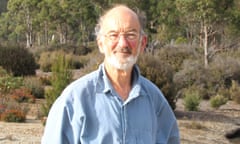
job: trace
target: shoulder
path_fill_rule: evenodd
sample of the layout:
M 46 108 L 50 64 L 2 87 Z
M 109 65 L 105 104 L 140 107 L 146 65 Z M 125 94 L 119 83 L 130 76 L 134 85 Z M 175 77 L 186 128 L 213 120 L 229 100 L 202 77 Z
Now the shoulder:
M 163 107 L 168 106 L 168 103 L 164 95 L 160 89 L 161 88 L 159 88 L 152 82 L 146 78 L 142 76 L 140 76 L 140 84 L 142 89 L 146 95 L 154 105 L 156 109 L 161 109 Z
M 90 73 L 83 76 L 69 84 L 62 92 L 60 96 L 60 98 L 64 100 L 65 101 L 73 101 L 77 99 L 79 99 L 83 96 L 90 95 L 90 93 L 92 93 L 96 87 L 98 76 L 98 71 L 94 71 Z
M 149 93 L 152 94 L 157 95 L 161 95 L 162 96 L 163 95 L 160 89 L 152 82 L 148 79 L 142 76 L 140 76 L 140 82 L 141 86 L 143 89 L 143 90 L 147 92 L 148 95 Z

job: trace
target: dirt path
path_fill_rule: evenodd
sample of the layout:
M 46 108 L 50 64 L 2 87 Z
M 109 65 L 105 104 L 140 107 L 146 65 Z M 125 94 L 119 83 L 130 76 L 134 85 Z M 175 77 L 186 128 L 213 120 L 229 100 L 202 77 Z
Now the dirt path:
M 25 123 L 12 123 L 0 122 L 0 144 L 40 144 L 40 140 L 43 132 L 43 126 L 39 120 L 29 120 Z

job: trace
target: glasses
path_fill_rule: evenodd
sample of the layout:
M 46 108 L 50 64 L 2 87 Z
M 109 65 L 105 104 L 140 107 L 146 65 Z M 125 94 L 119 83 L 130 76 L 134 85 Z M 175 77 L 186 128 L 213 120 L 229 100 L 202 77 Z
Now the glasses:
M 120 38 L 120 36 L 123 36 L 126 40 L 130 41 L 134 41 L 135 40 L 139 37 L 139 33 L 134 31 L 135 32 L 120 33 L 116 32 L 112 32 L 108 33 L 105 35 L 104 36 L 108 38 L 108 39 L 114 43 L 118 42 Z

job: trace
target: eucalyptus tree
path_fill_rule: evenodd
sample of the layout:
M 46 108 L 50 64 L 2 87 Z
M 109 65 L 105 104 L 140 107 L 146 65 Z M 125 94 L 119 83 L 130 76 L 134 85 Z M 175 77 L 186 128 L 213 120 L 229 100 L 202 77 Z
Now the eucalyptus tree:
M 7 9 L 7 13 L 11 18 L 11 22 L 9 22 L 10 26 L 11 24 L 12 32 L 17 34 L 20 38 L 24 37 L 23 39 L 27 40 L 26 41 L 26 47 L 31 47 L 31 46 L 33 42 L 34 29 L 33 25 L 34 25 L 36 19 L 35 18 L 36 13 L 38 13 L 37 4 L 41 1 L 39 0 L 9 0 L 8 2 Z
M 182 16 L 182 23 L 187 26 L 188 29 L 191 34 L 194 37 L 198 36 L 198 38 L 200 46 L 204 48 L 204 61 L 205 67 L 207 67 L 209 62 L 210 55 L 209 51 L 210 49 L 214 49 L 216 48 L 217 40 L 222 40 L 217 38 L 221 37 L 224 32 L 224 27 L 229 21 L 229 11 L 233 6 L 233 4 L 234 0 L 176 0 L 176 4 L 177 8 L 178 9 Z

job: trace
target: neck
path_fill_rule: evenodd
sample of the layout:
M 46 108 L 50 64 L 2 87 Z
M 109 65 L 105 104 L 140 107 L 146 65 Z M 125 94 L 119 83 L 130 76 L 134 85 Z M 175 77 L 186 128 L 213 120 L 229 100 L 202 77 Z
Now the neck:
M 107 75 L 110 80 L 110 81 L 113 86 L 113 87 L 122 99 L 125 100 L 128 98 L 129 93 L 131 89 L 131 82 L 132 72 L 132 68 L 129 69 L 125 71 L 126 70 L 120 70 L 113 67 L 112 66 L 105 63 L 105 68 Z

